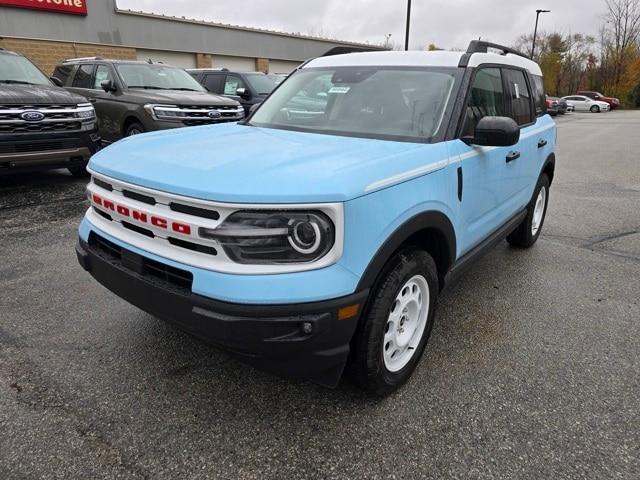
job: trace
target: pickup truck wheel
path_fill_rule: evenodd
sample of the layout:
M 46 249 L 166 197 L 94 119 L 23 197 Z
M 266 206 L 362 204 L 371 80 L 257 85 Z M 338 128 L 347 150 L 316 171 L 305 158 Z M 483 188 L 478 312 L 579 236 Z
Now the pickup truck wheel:
M 549 195 L 549 180 L 546 174 L 542 174 L 537 183 L 532 200 L 527 208 L 527 214 L 525 218 L 522 222 L 507 238 L 508 243 L 514 246 L 528 248 L 532 246 L 537 240 L 540 234 L 545 219 Z
M 127 137 L 143 133 L 145 132 L 144 128 L 140 123 L 136 122 L 132 122 L 131 124 L 127 126 L 125 133 L 126 138 Z
M 68 170 L 71 174 L 74 177 L 78 178 L 82 178 L 88 176 L 88 173 L 85 166 L 81 166 L 69 167 Z
M 372 291 L 369 304 L 353 342 L 353 352 L 350 369 L 356 383 L 368 392 L 381 396 L 389 394 L 397 389 L 408 379 L 419 362 L 433 326 L 435 307 L 439 290 L 436 265 L 433 259 L 427 252 L 416 248 L 399 252 L 387 265 L 382 277 Z
M 591 112 L 594 113 L 599 113 L 600 111 L 600 107 L 596 105 L 593 105 L 590 109 Z

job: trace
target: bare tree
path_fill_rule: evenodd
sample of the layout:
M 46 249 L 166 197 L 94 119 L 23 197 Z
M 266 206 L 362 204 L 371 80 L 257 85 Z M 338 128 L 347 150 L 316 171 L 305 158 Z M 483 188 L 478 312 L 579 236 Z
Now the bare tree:
M 614 90 L 618 90 L 625 67 L 625 63 L 630 55 L 634 45 L 640 38 L 640 0 L 606 0 L 606 5 L 608 10 L 605 16 L 604 39 L 606 53 L 603 53 L 611 58 L 607 58 L 612 68 L 612 85 Z

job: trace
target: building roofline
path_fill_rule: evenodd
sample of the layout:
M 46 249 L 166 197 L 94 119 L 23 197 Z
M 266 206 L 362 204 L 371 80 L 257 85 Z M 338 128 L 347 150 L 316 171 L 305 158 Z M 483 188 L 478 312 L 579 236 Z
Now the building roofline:
M 334 44 L 353 46 L 363 48 L 370 49 L 374 51 L 383 49 L 382 45 L 377 45 L 366 43 L 361 43 L 328 38 L 319 37 L 308 35 L 289 33 L 280 31 L 228 24 L 188 18 L 184 17 L 178 17 L 167 15 L 119 8 L 116 3 L 115 12 L 119 14 L 136 16 L 198 25 L 214 27 L 272 35 L 305 40 L 310 40 Z

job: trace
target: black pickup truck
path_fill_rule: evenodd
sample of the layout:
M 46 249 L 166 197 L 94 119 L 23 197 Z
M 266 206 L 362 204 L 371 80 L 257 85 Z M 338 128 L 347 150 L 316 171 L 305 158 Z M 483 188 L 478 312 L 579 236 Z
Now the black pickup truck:
M 55 79 L 50 79 L 25 57 L 17 53 L 0 49 L 0 175 L 22 171 L 66 168 L 75 176 L 85 175 L 85 167 L 91 155 L 99 149 L 100 137 L 97 128 L 94 108 L 84 97 L 69 92 L 55 84 Z

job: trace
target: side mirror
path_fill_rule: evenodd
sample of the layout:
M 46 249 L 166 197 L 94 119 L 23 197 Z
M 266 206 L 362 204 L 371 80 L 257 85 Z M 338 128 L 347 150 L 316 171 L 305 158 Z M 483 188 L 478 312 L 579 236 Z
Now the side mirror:
M 106 92 L 113 92 L 117 91 L 117 88 L 115 84 L 112 80 L 105 80 L 100 83 L 102 89 Z
M 246 88 L 242 87 L 236 89 L 236 95 L 244 98 L 248 98 L 250 97 L 250 93 Z
M 55 85 L 59 87 L 63 87 L 63 82 L 57 77 L 53 76 L 49 78 L 54 84 Z
M 517 144 L 520 138 L 520 129 L 518 125 L 512 118 L 495 116 L 484 116 L 477 124 L 473 137 L 466 137 L 462 139 L 465 143 L 481 146 L 511 146 Z

